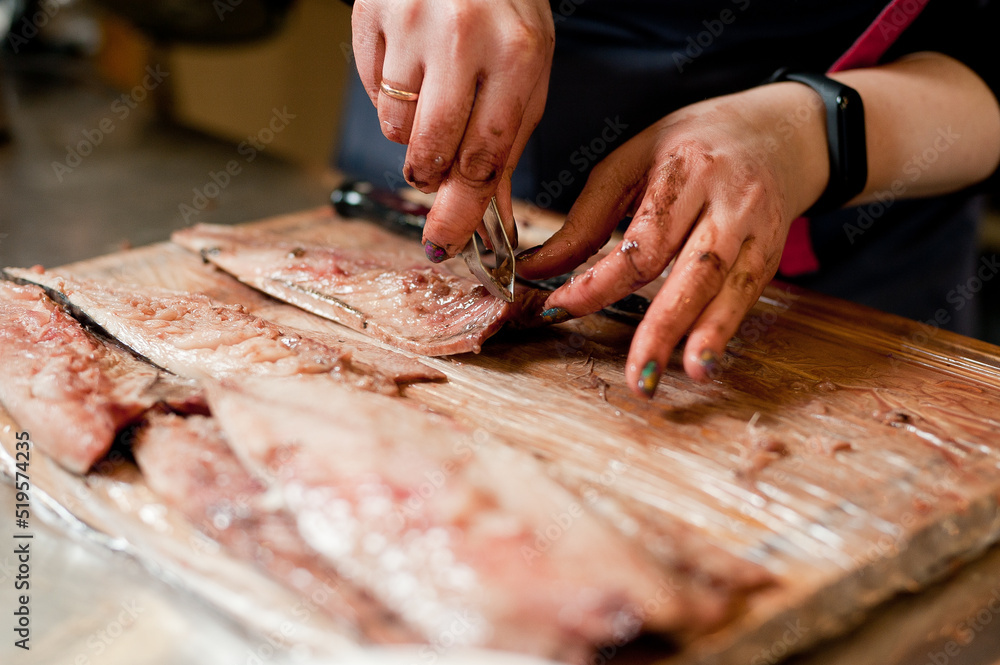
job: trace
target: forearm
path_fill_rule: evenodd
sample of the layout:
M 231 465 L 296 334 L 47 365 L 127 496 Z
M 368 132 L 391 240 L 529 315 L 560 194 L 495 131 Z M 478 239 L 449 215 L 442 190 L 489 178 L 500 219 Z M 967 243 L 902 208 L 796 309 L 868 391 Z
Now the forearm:
M 948 193 L 974 184 L 990 176 L 1000 161 L 1000 108 L 993 93 L 973 71 L 954 59 L 935 53 L 920 53 L 884 66 L 836 73 L 832 77 L 856 89 L 864 101 L 869 176 L 865 190 L 850 203 L 861 204 L 874 200 L 877 194 L 892 192 L 895 198 L 912 198 Z

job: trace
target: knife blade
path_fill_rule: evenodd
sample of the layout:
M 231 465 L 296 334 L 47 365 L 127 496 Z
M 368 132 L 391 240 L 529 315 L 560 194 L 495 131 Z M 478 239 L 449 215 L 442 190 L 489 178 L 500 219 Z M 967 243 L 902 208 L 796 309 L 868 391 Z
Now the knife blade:
M 483 221 L 496 258 L 496 265 L 492 268 L 484 265 L 479 247 L 479 237 L 475 232 L 461 253 L 471 272 L 475 275 L 491 294 L 508 302 L 514 302 L 515 260 L 512 247 L 499 213 L 496 197 L 493 197 L 488 205 Z

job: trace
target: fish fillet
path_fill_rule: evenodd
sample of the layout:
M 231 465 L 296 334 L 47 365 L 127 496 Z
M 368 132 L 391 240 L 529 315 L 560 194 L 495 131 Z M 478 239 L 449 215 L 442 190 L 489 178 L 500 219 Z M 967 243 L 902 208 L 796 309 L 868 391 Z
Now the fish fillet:
M 207 535 L 240 558 L 253 562 L 340 621 L 345 631 L 358 638 L 381 643 L 413 641 L 418 638 L 397 617 L 344 579 L 307 544 L 297 532 L 294 517 L 285 510 L 273 507 L 266 494 L 267 483 L 253 476 L 238 462 L 214 419 L 198 415 L 183 417 L 173 414 L 153 414 L 138 432 L 133 445 L 133 453 L 148 485 L 165 503 L 181 512 Z
M 255 476 L 266 480 L 297 520 L 298 532 L 347 578 L 396 611 L 433 646 L 444 636 L 456 643 L 522 651 L 575 662 L 584 661 L 594 646 L 629 638 L 641 627 L 664 631 L 685 626 L 685 595 L 664 573 L 630 547 L 614 531 L 585 511 L 577 500 L 548 477 L 534 458 L 506 447 L 482 443 L 476 434 L 459 429 L 453 421 L 426 413 L 398 398 L 354 391 L 309 377 L 253 378 L 209 384 L 206 389 L 210 406 L 238 457 Z
M 346 330 L 302 309 L 274 299 L 239 282 L 225 272 L 213 269 L 212 278 L 217 282 L 204 294 L 220 302 L 245 305 L 251 314 L 303 333 L 319 341 L 344 350 L 350 355 L 352 366 L 363 372 L 384 374 L 398 384 L 441 381 L 447 378 L 443 372 L 427 365 L 419 359 L 382 346 L 375 340 L 358 335 L 350 337 L 344 334 Z
M 325 246 L 295 242 L 276 234 L 250 229 L 204 224 L 174 232 L 172 241 L 200 254 L 207 260 L 247 284 L 277 298 L 367 334 L 396 347 L 431 357 L 479 351 L 483 342 L 507 323 L 527 323 L 539 311 L 547 293 L 520 287 L 512 304 L 490 295 L 483 286 L 470 277 L 457 276 L 443 267 L 417 261 L 398 251 Z
M 288 327 L 280 326 L 250 314 L 242 305 L 218 303 L 203 295 L 184 293 L 147 286 L 143 287 L 58 276 L 36 268 L 30 270 L 9 268 L 4 271 L 12 277 L 41 286 L 64 299 L 115 338 L 155 364 L 177 375 L 194 379 L 220 378 L 229 376 L 319 374 L 345 381 L 361 389 L 396 393 L 395 382 L 380 373 L 360 371 L 351 364 L 349 353 Z
M 120 429 L 160 402 L 185 410 L 205 409 L 199 390 L 193 383 L 172 376 L 134 357 L 125 350 L 99 340 L 51 300 L 36 286 L 0 282 L 0 400 L 14 419 L 48 455 L 73 472 L 84 473 L 108 451 Z

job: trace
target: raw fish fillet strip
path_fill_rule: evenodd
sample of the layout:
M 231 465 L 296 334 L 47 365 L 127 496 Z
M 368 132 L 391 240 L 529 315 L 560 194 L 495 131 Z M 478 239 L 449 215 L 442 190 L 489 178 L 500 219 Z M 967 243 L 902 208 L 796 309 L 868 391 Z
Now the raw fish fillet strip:
M 267 482 L 253 476 L 238 462 L 214 419 L 197 415 L 183 417 L 173 414 L 153 414 L 138 432 L 133 445 L 133 453 L 148 485 L 165 503 L 181 512 L 211 538 L 242 559 L 253 562 L 299 593 L 312 604 L 342 622 L 343 628 L 357 639 L 384 643 L 411 642 L 419 639 L 398 618 L 338 575 L 331 565 L 310 548 L 297 531 L 294 517 L 285 510 L 273 507 L 266 494 Z
M 291 241 L 277 234 L 242 228 L 202 224 L 175 232 L 171 240 L 193 251 L 201 252 L 204 258 L 249 285 L 284 301 L 367 334 L 396 347 L 432 357 L 479 351 L 483 342 L 507 323 L 530 324 L 542 306 L 546 292 L 520 287 L 512 304 L 492 296 L 474 279 L 453 274 L 445 268 L 417 261 L 399 252 L 325 246 Z
M 205 408 L 196 384 L 170 375 L 134 357 L 125 350 L 99 340 L 36 287 L 0 281 L 0 400 L 13 418 L 47 454 L 68 470 L 82 474 L 107 453 L 120 429 L 138 419 L 145 412 L 160 403 L 186 410 Z
M 184 293 L 147 286 L 135 286 L 58 276 L 35 267 L 31 270 L 8 268 L 4 272 L 14 278 L 39 285 L 62 298 L 122 343 L 160 367 L 180 376 L 195 379 L 219 378 L 231 376 L 319 374 L 348 382 L 358 388 L 393 393 L 397 391 L 394 381 L 379 373 L 361 372 L 351 364 L 349 352 L 321 342 L 308 335 L 252 315 L 242 305 L 218 303 L 203 295 Z
M 347 579 L 365 589 L 399 615 L 432 644 L 447 634 L 461 643 L 527 652 L 574 662 L 584 662 L 595 645 L 631 638 L 640 627 L 661 631 L 685 630 L 687 591 L 630 546 L 617 533 L 585 511 L 578 501 L 544 473 L 536 459 L 504 446 L 487 445 L 449 420 L 412 407 L 400 398 L 354 391 L 309 377 L 244 379 L 206 385 L 209 403 L 235 453 L 254 476 L 269 479 L 271 491 L 297 519 L 299 533 Z M 457 624 L 463 627 L 460 636 L 447 632 Z

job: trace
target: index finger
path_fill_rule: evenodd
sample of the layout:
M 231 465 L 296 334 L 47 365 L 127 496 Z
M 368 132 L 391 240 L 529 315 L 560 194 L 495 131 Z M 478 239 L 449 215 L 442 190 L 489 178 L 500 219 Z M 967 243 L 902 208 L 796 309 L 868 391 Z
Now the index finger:
M 628 155 L 619 160 L 614 153 L 606 162 L 599 164 L 589 176 L 585 187 L 571 208 L 563 225 L 541 246 L 525 252 L 526 256 L 519 259 L 519 273 L 530 279 L 542 279 L 571 271 L 596 253 L 608 240 L 619 222 L 632 207 L 636 198 L 640 196 L 645 185 L 645 164 L 639 160 L 640 167 L 624 173 L 619 173 L 615 165 L 619 163 L 627 164 L 632 162 Z M 629 150 L 628 143 L 619 150 Z
M 647 186 L 644 196 L 622 240 L 611 253 L 600 260 L 587 271 L 556 290 L 546 302 L 547 309 L 559 308 L 574 316 L 580 316 L 596 311 L 626 296 L 658 277 L 676 254 L 701 213 L 705 198 L 704 188 L 698 184 L 686 185 L 685 178 L 676 176 L 684 167 L 682 160 L 675 160 L 659 170 Z
M 489 201 L 496 192 L 520 124 L 522 115 L 527 101 L 508 97 L 504 79 L 489 79 L 484 81 L 477 95 L 469 122 L 451 168 L 439 189 L 425 225 L 423 238 L 428 257 L 434 260 L 436 256 L 449 257 L 461 250 L 479 225 Z
M 520 130 L 530 131 L 535 118 L 529 116 L 539 105 L 539 95 L 544 97 L 548 71 L 543 58 L 540 62 L 535 52 L 530 48 L 526 53 L 516 54 L 498 64 L 493 74 L 485 77 L 477 93 L 470 118 L 452 166 L 440 188 L 426 222 L 424 234 L 425 251 L 432 260 L 446 258 L 461 250 L 479 224 L 490 198 L 496 194 L 501 178 L 508 169 L 510 160 L 518 156 L 526 139 Z

